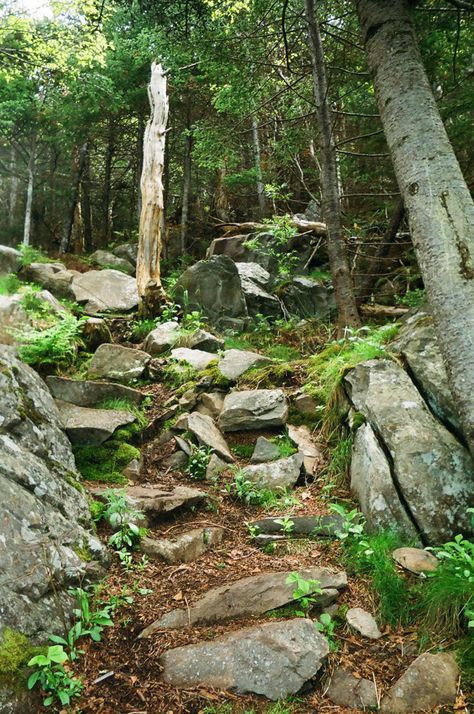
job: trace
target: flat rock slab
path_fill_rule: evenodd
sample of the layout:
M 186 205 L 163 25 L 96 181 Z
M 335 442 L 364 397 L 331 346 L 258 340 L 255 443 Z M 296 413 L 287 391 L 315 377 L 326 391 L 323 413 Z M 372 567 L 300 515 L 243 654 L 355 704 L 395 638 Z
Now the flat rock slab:
M 192 687 L 200 685 L 235 691 L 239 694 L 255 693 L 276 701 L 299 691 L 305 682 L 315 676 L 329 652 L 327 640 L 315 630 L 314 625 L 307 619 L 295 619 L 284 622 L 271 623 L 241 630 L 211 642 L 205 642 L 169 650 L 159 660 L 163 668 L 163 680 L 176 687 Z
M 116 255 L 110 252 L 102 250 L 98 250 L 90 255 L 90 260 L 100 266 L 115 269 L 125 273 L 130 276 L 135 276 L 135 266 L 127 259 Z
M 304 464 L 307 475 L 314 475 L 318 469 L 322 467 L 324 463 L 324 457 L 322 451 L 314 442 L 311 432 L 308 427 L 304 425 L 298 426 L 288 425 L 287 428 L 289 437 L 298 448 L 304 457 Z
M 376 708 L 378 703 L 376 689 L 373 681 L 366 679 L 357 677 L 342 667 L 338 667 L 334 672 L 327 691 L 327 695 L 332 702 L 341 707 L 355 708 L 359 709 Z
M 106 270 L 91 271 L 72 277 L 71 288 L 77 302 L 84 304 L 85 313 L 92 314 L 105 311 L 129 311 L 138 306 L 138 293 L 135 279 L 119 271 L 106 269 Z
M 259 366 L 270 363 L 272 360 L 260 354 L 249 351 L 235 349 L 225 350 L 223 358 L 219 361 L 218 368 L 222 375 L 231 381 L 235 381 L 247 371 L 253 367 Z
M 260 390 L 250 390 L 233 392 L 227 395 L 224 401 L 224 407 L 219 418 L 219 426 L 224 432 L 245 430 L 262 429 L 275 426 L 281 426 L 286 423 L 288 416 L 288 405 L 284 392 L 280 389 L 264 389 Z
M 220 350 L 224 349 L 225 341 L 206 331 L 201 329 L 198 330 L 183 340 L 183 345 L 192 349 L 197 349 L 209 352 L 216 353 Z
M 367 638 L 375 640 L 380 638 L 382 635 L 373 616 L 368 612 L 358 607 L 354 608 L 350 608 L 346 614 L 346 620 L 349 625 L 363 636 Z
M 169 487 L 168 485 L 154 484 L 146 484 L 138 486 L 132 486 L 125 489 L 127 500 L 133 508 L 142 511 L 146 517 L 148 521 L 152 521 L 157 517 L 164 513 L 168 513 L 182 507 L 190 507 L 198 504 L 207 497 L 206 493 L 200 490 L 184 486 L 177 486 Z M 91 490 L 92 495 L 99 499 L 103 498 L 104 491 L 108 489 L 105 487 L 98 487 Z
M 174 321 L 169 321 L 159 325 L 147 335 L 144 345 L 144 350 L 150 355 L 154 357 L 163 353 L 171 349 L 179 339 L 181 330 L 179 324 Z
M 128 383 L 143 376 L 150 358 L 148 354 L 140 350 L 129 348 L 116 344 L 101 344 L 93 356 L 88 369 L 87 376 L 93 379 L 99 379 L 103 378 L 123 383 Z
M 342 530 L 343 524 L 343 519 L 337 514 L 322 516 L 318 515 L 312 516 L 289 516 L 293 524 L 291 534 L 298 536 L 328 537 L 335 536 L 338 531 Z M 251 522 L 251 526 L 257 528 L 259 533 L 270 535 L 284 534 L 284 527 L 273 518 L 265 518 L 257 520 Z M 282 516 L 277 519 L 281 520 Z
M 181 347 L 171 350 L 171 357 L 179 362 L 185 362 L 198 371 L 201 371 L 205 369 L 213 362 L 217 360 L 217 358 L 215 354 L 198 349 L 192 349 L 185 347 Z
M 111 437 L 118 428 L 134 422 L 136 419 L 135 415 L 123 410 L 103 409 L 96 409 L 78 406 L 61 400 L 55 400 L 60 416 L 62 425 L 71 442 L 76 445 L 99 445 Z
M 234 459 L 224 438 L 211 417 L 197 412 L 193 412 L 184 416 L 175 424 L 175 428 L 183 428 L 194 434 L 200 443 L 210 448 L 219 456 L 227 462 L 233 462 Z
M 453 705 L 456 699 L 459 670 L 454 657 L 452 653 L 439 653 L 435 654 L 425 653 L 417 658 L 393 686 L 382 700 L 381 705 L 381 714 L 413 714 L 421 711 L 425 712 L 444 705 Z
M 148 537 L 143 538 L 140 545 L 142 551 L 148 555 L 158 557 L 164 560 L 167 564 L 189 563 L 196 560 L 207 551 L 222 541 L 224 530 L 216 527 L 194 529 L 173 538 L 161 539 L 155 539 Z
M 437 558 L 433 554 L 426 550 L 418 548 L 403 547 L 395 550 L 392 554 L 393 559 L 403 568 L 413 573 L 418 574 L 429 572 L 433 572 L 437 569 L 439 562 Z
M 274 443 L 264 437 L 260 436 L 257 440 L 255 446 L 251 459 L 251 463 L 263 463 L 273 461 L 279 457 L 280 453 L 278 446 Z
M 294 585 L 285 583 L 290 572 L 278 572 L 251 576 L 211 590 L 200 599 L 188 610 L 175 610 L 168 613 L 142 631 L 139 637 L 147 637 L 157 630 L 165 627 L 176 628 L 191 625 L 209 624 L 251 616 L 256 616 L 273 609 L 281 607 L 293 601 Z M 346 587 L 348 579 L 344 571 L 334 573 L 324 568 L 316 567 L 299 571 L 303 578 L 318 581 L 318 587 L 324 590 L 340 590 Z
M 295 485 L 300 475 L 304 457 L 300 452 L 289 457 L 266 463 L 247 466 L 242 469 L 242 473 L 245 479 L 252 482 L 260 489 L 266 489 L 272 491 L 291 488 Z
M 139 406 L 146 395 L 130 387 L 111 382 L 101 381 L 76 380 L 64 377 L 52 376 L 46 376 L 46 382 L 49 389 L 54 398 L 79 406 L 86 407 L 92 406 L 106 399 L 123 399 Z

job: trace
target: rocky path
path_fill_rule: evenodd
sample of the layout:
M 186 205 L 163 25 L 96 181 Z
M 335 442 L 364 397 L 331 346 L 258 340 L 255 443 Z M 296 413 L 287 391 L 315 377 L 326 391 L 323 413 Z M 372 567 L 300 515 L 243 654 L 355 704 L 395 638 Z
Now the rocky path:
M 416 659 L 416 648 L 400 633 L 380 630 L 372 614 L 377 611 L 364 582 L 346 573 L 340 566 L 340 546 L 336 535 L 342 527 L 340 516 L 329 513 L 316 478 L 325 460 L 310 428 L 289 424 L 289 414 L 308 409 L 304 396 L 281 389 L 246 389 L 245 375 L 252 366 L 268 363 L 268 359 L 257 353 L 223 349 L 219 339 L 199 329 L 186 343 L 192 347 L 176 347 L 177 323 L 165 323 L 149 334 L 141 350 L 116 344 L 100 344 L 86 373 L 94 381 L 51 378 L 47 381 L 60 409 L 66 432 L 75 445 L 99 445 L 135 418 L 122 410 L 93 408 L 99 398 L 125 398 L 138 406 L 147 392 L 151 397 L 148 426 L 144 433 L 140 460 L 125 467 L 127 503 L 144 513 L 148 532 L 127 570 L 116 561 L 102 591 L 125 600 L 120 618 L 99 645 L 91 644 L 77 666 L 87 685 L 80 707 L 81 712 L 203 712 L 210 713 L 271 711 L 268 701 L 287 700 L 288 704 L 278 712 L 354 712 L 381 707 L 383 712 L 411 712 L 422 700 L 424 709 L 455 698 L 457 669 L 450 655 L 434 655 Z M 195 379 L 191 388 L 166 389 L 159 380 L 171 358 L 161 356 L 170 350 L 175 371 L 193 365 Z M 311 606 L 302 618 L 291 577 L 296 573 L 306 583 Z M 194 454 L 208 453 L 208 462 L 198 475 L 188 465 Z M 89 494 L 99 501 L 110 484 L 87 483 Z M 323 613 L 329 615 L 336 634 L 315 626 Z M 155 383 L 137 390 L 127 384 L 152 374 Z M 256 501 L 263 492 L 267 497 L 266 505 Z M 403 674 L 405 684 L 395 684 Z

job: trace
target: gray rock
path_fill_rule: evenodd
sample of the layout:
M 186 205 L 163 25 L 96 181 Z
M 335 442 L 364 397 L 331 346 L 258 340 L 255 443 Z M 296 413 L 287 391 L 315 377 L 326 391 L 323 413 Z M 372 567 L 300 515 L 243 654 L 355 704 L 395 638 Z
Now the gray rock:
M 19 270 L 21 263 L 21 254 L 18 250 L 4 245 L 0 245 L 0 275 L 11 273 L 15 273 Z
M 127 479 L 131 481 L 135 481 L 139 478 L 141 467 L 141 461 L 137 459 L 132 459 L 122 471 L 122 473 Z
M 232 381 L 236 380 L 251 368 L 270 363 L 270 359 L 262 355 L 249 351 L 233 349 L 224 351 L 224 356 L 219 360 L 218 368 L 223 376 Z
M 183 428 L 194 434 L 200 443 L 210 448 L 219 456 L 227 462 L 232 462 L 234 459 L 224 438 L 211 417 L 195 412 L 190 413 L 175 424 L 175 428 Z
M 87 314 L 93 315 L 99 312 L 114 311 L 114 312 L 129 311 L 137 307 L 138 303 L 138 293 L 135 279 L 117 270 L 106 269 L 97 271 L 93 270 L 73 277 L 71 285 L 75 300 L 84 305 L 84 309 Z
M 209 481 L 215 480 L 227 467 L 227 464 L 222 460 L 215 454 L 212 454 L 209 460 L 206 470 L 206 480 Z
M 263 463 L 272 461 L 278 458 L 280 454 L 278 446 L 264 437 L 258 437 L 251 459 L 251 463 Z
M 459 434 L 462 432 L 448 383 L 447 376 L 443 361 L 438 345 L 436 334 L 431 316 L 424 312 L 418 312 L 406 320 L 397 337 L 396 341 L 391 345 L 391 349 L 399 351 L 406 361 L 419 389 L 435 415 L 443 422 L 447 424 Z
M 300 475 L 303 462 L 303 455 L 299 453 L 289 457 L 283 458 L 269 463 L 247 466 L 241 470 L 245 479 L 255 484 L 257 488 L 277 492 L 283 489 L 292 488 L 296 483 Z
M 251 317 L 261 313 L 267 317 L 282 317 L 282 308 L 279 300 L 276 296 L 269 293 L 265 288 L 269 286 L 271 281 L 270 273 L 261 266 L 256 263 L 236 263 L 237 268 L 241 279 L 242 288 L 246 303 L 248 312 Z
M 197 402 L 197 397 L 196 392 L 192 389 L 190 389 L 185 391 L 182 396 L 179 398 L 178 403 L 179 407 L 184 410 L 189 411 L 195 407 Z
M 136 267 L 138 252 L 138 243 L 126 243 L 120 245 L 113 249 L 113 254 L 118 257 L 129 261 L 132 265 Z
M 411 539 L 418 539 L 418 532 L 408 515 L 401 501 L 396 487 L 393 481 L 389 462 L 372 428 L 368 423 L 359 427 L 355 434 L 350 467 L 351 489 L 359 502 L 362 511 L 366 519 L 368 532 L 376 532 L 380 530 L 394 530 Z
M 358 607 L 354 608 L 350 608 L 346 614 L 346 620 L 349 625 L 363 636 L 367 638 L 375 640 L 380 638 L 382 635 L 373 616 L 368 612 Z
M 30 320 L 27 314 L 21 304 L 21 295 L 17 293 L 12 295 L 0 295 L 0 344 L 11 345 L 16 344 L 15 331 L 20 330 L 30 324 Z
M 86 564 L 78 553 L 88 550 L 93 558 L 106 559 L 101 543 L 92 534 L 88 502 L 80 486 L 70 442 L 61 429 L 59 413 L 45 384 L 33 370 L 19 361 L 11 348 L 0 346 L 0 520 L 2 527 L 0 538 L 0 624 L 41 639 L 48 632 L 63 632 L 62 604 L 67 618 L 71 612 L 72 601 L 63 588 L 77 583 L 86 574 Z
M 69 311 L 64 307 L 50 291 L 45 289 L 35 293 L 35 297 L 40 300 L 47 304 L 52 312 L 59 313 L 65 313 Z
M 393 559 L 402 567 L 407 570 L 416 574 L 420 574 L 429 572 L 433 572 L 438 568 L 439 561 L 433 554 L 426 550 L 418 548 L 408 547 L 401 547 L 392 552 Z
M 225 341 L 206 331 L 201 329 L 199 329 L 184 339 L 186 340 L 180 340 L 180 345 L 188 347 L 192 349 L 199 349 L 208 352 L 216 353 L 220 350 L 224 349 Z
M 427 543 L 445 542 L 458 532 L 473 533 L 467 509 L 473 504 L 472 476 L 474 472 L 474 466 L 468 451 L 430 413 L 419 393 L 408 376 L 397 364 L 384 360 L 373 360 L 359 365 L 345 376 L 345 381 L 353 406 L 363 414 L 372 427 L 384 452 L 390 455 L 390 466 L 397 485 L 409 510 L 409 515 Z
M 147 335 L 144 345 L 144 350 L 153 357 L 159 355 L 169 350 L 175 345 L 179 338 L 180 334 L 180 328 L 178 323 L 174 321 L 169 321 L 159 325 Z
M 424 653 L 415 660 L 384 697 L 381 703 L 381 714 L 414 714 L 415 712 L 428 711 L 443 705 L 449 706 L 455 704 L 459 671 L 454 655 L 450 653 L 440 653 L 434 654 Z
M 103 409 L 94 409 L 80 406 L 59 400 L 54 400 L 59 411 L 62 427 L 66 432 L 71 442 L 76 445 L 99 445 L 111 437 L 118 428 L 134 422 L 136 418 L 132 413 L 123 410 Z
M 217 392 L 210 393 L 204 393 L 200 395 L 200 404 L 197 410 L 214 418 L 218 418 L 218 417 L 222 411 L 224 404 L 224 394 Z
M 40 711 L 42 701 L 38 690 L 31 691 L 26 689 L 26 683 L 15 677 L 0 674 L 0 714 L 28 714 Z
M 343 522 L 341 517 L 337 514 L 333 514 L 322 516 L 318 515 L 312 516 L 296 516 L 292 514 L 290 516 L 292 523 L 292 535 L 299 536 L 303 535 L 315 537 L 332 537 L 342 530 Z M 264 518 L 251 522 L 251 525 L 257 528 L 260 533 L 268 535 L 276 534 L 280 534 L 284 532 L 284 528 L 281 523 L 278 523 L 276 518 Z
M 178 302 L 183 299 L 186 291 L 189 309 L 201 309 L 214 324 L 219 324 L 220 319 L 226 317 L 231 318 L 248 317 L 247 309 L 238 272 L 234 262 L 226 256 L 215 256 L 206 261 L 200 261 L 190 267 L 180 276 L 175 286 L 175 297 Z
M 112 336 L 109 328 L 105 320 L 101 318 L 91 317 L 82 325 L 81 332 L 81 336 L 89 352 L 93 352 L 102 344 L 112 342 Z
M 283 303 L 290 314 L 298 316 L 302 318 L 315 318 L 323 320 L 328 320 L 335 307 L 333 294 L 331 289 L 321 283 L 306 277 L 296 277 L 285 289 L 282 296 Z
M 206 498 L 207 494 L 201 490 L 184 486 L 170 486 L 163 484 L 142 484 L 126 488 L 126 498 L 131 507 L 143 512 L 148 525 L 152 525 L 163 514 L 169 513 L 184 507 L 188 508 L 199 504 Z M 92 488 L 90 493 L 99 500 L 103 499 L 107 487 L 101 487 Z
M 224 432 L 267 428 L 275 426 L 281 426 L 285 424 L 288 416 L 288 405 L 284 392 L 280 389 L 266 389 L 264 390 L 253 390 L 233 392 L 227 395 L 224 401 L 224 407 L 219 418 L 219 426 Z
M 371 708 L 376 708 L 378 704 L 376 688 L 373 681 L 366 679 L 357 677 L 345 669 L 341 665 L 335 669 L 333 674 L 327 691 L 327 695 L 332 702 L 337 705 L 343 707 L 362 709 Z
M 290 572 L 279 572 L 275 573 L 266 573 L 241 579 L 233 583 L 212 589 L 187 610 L 174 610 L 165 614 L 161 619 L 148 626 L 138 637 L 147 637 L 160 628 L 177 628 L 190 625 L 210 624 L 228 620 L 260 615 L 270 610 L 281 607 L 293 601 L 294 585 L 285 583 Z M 316 567 L 299 571 L 301 576 L 308 580 L 314 580 L 319 583 L 313 589 L 322 588 L 323 596 L 314 595 L 316 599 L 324 596 L 324 590 L 343 590 L 347 585 L 347 575 L 341 571 L 334 573 L 327 569 Z
M 21 269 L 21 278 L 27 281 L 36 283 L 48 290 L 54 295 L 59 298 L 74 299 L 74 295 L 71 286 L 72 281 L 77 275 L 81 275 L 76 271 L 66 270 L 64 265 L 60 263 L 33 263 Z
M 201 371 L 205 369 L 213 362 L 217 360 L 217 358 L 215 354 L 197 349 L 193 349 L 182 347 L 171 350 L 171 358 L 179 362 L 185 362 L 198 371 Z
M 294 405 L 298 412 L 304 415 L 310 415 L 314 416 L 316 412 L 316 403 L 314 399 L 308 394 L 304 393 L 297 395 L 294 401 Z
M 119 270 L 130 276 L 135 276 L 135 266 L 127 259 L 118 256 L 111 252 L 102 250 L 98 250 L 91 254 L 90 257 L 91 261 L 104 268 L 107 267 L 115 270 Z
M 115 344 L 102 344 L 95 352 L 89 365 L 87 376 L 92 379 L 108 379 L 126 384 L 140 378 L 144 375 L 147 365 L 150 360 L 149 355 L 140 350 L 125 347 Z
M 304 619 L 295 619 L 284 622 L 270 623 L 232 633 L 214 641 L 185 646 L 170 650 L 161 656 L 160 663 L 163 668 L 163 677 L 166 682 L 177 687 L 192 687 L 200 685 L 222 689 L 234 690 L 241 695 L 248 692 L 263 695 L 272 700 L 282 699 L 300 690 L 304 683 L 313 677 L 321 667 L 329 651 L 328 643 L 309 621 Z
M 141 404 L 146 395 L 130 387 L 112 382 L 100 381 L 76 380 L 69 378 L 50 375 L 46 377 L 46 382 L 50 391 L 54 398 L 79 406 L 86 407 L 91 407 L 104 400 L 109 399 L 124 399 L 138 406 Z
M 159 539 L 148 537 L 143 538 L 140 545 L 142 551 L 150 556 L 161 558 L 168 564 L 188 563 L 193 562 L 210 549 L 221 542 L 224 534 L 223 528 L 211 527 L 209 528 L 200 528 L 191 530 L 173 538 Z
M 166 469 L 171 471 L 176 470 L 184 470 L 188 462 L 188 458 L 184 452 L 179 451 L 172 454 L 161 461 L 162 466 Z
M 249 255 L 249 251 L 244 244 L 249 239 L 249 235 L 245 234 L 246 235 L 237 235 L 219 238 L 213 240 L 210 245 L 207 252 L 207 257 L 209 258 L 213 256 L 226 256 L 230 258 L 235 262 L 246 260 Z
M 312 434 L 308 427 L 304 425 L 298 426 L 288 425 L 287 429 L 289 437 L 298 448 L 303 455 L 305 471 L 308 476 L 314 476 L 319 468 L 323 467 L 324 461 L 324 457 L 321 449 L 314 442 Z

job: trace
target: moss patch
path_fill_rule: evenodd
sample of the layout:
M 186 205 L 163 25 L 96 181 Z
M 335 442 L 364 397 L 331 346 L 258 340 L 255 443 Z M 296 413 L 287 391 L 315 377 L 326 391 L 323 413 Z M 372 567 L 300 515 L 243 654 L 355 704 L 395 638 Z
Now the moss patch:
M 22 633 L 7 627 L 3 631 L 3 637 L 0 646 L 0 675 L 15 674 L 36 654 L 40 648 L 32 646 L 29 642 L 27 636 Z
M 84 478 L 89 481 L 94 481 L 123 484 L 127 483 L 127 479 L 123 476 L 122 471 L 132 460 L 141 458 L 139 449 L 124 441 L 115 438 L 99 446 L 83 446 L 74 448 L 74 452 L 78 469 Z

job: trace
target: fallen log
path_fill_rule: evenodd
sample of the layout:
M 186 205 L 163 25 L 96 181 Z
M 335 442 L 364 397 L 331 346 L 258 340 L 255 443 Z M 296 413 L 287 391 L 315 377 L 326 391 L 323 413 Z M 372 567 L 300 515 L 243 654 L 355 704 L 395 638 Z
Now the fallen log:
M 223 237 L 228 237 L 239 233 L 246 234 L 256 231 L 265 231 L 269 228 L 268 224 L 257 222 L 245 222 L 241 223 L 233 222 L 220 222 L 214 224 L 214 227 L 224 230 Z M 321 222 L 309 221 L 294 218 L 290 221 L 290 225 L 296 229 L 300 233 L 312 233 L 318 236 L 327 236 L 326 224 Z
M 364 304 L 366 305 L 361 305 L 359 309 L 361 314 L 366 317 L 395 318 L 405 316 L 411 308 L 398 306 L 387 306 L 376 304 Z

